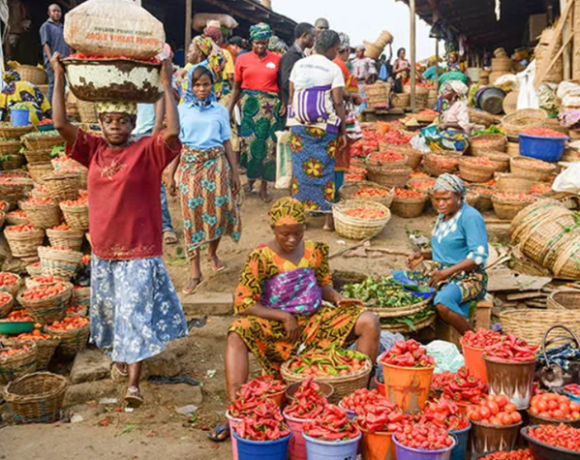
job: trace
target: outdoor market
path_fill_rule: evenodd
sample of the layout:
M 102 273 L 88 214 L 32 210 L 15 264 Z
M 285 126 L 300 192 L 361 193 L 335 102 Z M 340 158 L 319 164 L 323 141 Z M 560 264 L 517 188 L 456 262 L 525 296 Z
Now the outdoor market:
M 308 460 L 580 460 L 580 31 L 580 4 L 573 0 L 469 2 L 465 0 L 402 0 L 409 29 L 409 44 L 385 23 L 357 43 L 360 31 L 338 30 L 335 11 L 297 23 L 269 0 L 72 0 L 51 2 L 0 0 L 3 36 L 0 105 L 0 459 L 153 458 Z M 427 30 L 431 56 L 423 56 L 425 45 L 417 30 Z

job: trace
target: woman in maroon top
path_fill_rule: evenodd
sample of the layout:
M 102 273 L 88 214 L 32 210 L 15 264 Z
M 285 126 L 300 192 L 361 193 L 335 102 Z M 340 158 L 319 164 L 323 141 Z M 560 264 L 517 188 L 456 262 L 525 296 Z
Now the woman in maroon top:
M 269 25 L 261 23 L 250 27 L 250 34 L 254 51 L 238 56 L 235 65 L 235 82 L 229 107 L 230 119 L 234 120 L 234 109 L 241 100 L 242 121 L 239 128 L 240 156 L 241 165 L 245 168 L 248 180 L 245 192 L 252 192 L 255 181 L 261 179 L 260 195 L 263 201 L 270 202 L 272 199 L 267 190 L 268 183 L 276 180 L 276 138 L 275 133 L 284 129 L 283 120 L 286 110 L 279 97 L 278 77 L 280 56 L 268 51 L 268 45 L 272 32 Z
M 91 267 L 91 341 L 112 356 L 114 375 L 128 377 L 129 381 L 125 401 L 138 407 L 143 401 L 139 386 L 142 361 L 163 352 L 168 341 L 187 335 L 187 326 L 177 295 L 162 261 L 162 238 L 160 188 L 162 172 L 181 151 L 179 119 L 171 88 L 172 74 L 171 63 L 163 61 L 162 75 L 167 122 L 167 129 L 153 136 L 130 142 L 136 119 L 136 105 L 122 102 L 97 104 L 103 136 L 93 136 L 74 126 L 65 117 L 64 78 L 60 54 L 56 53 L 51 62 L 55 77 L 53 104 L 53 124 L 67 142 L 65 153 L 88 168 L 89 221 L 93 252 Z

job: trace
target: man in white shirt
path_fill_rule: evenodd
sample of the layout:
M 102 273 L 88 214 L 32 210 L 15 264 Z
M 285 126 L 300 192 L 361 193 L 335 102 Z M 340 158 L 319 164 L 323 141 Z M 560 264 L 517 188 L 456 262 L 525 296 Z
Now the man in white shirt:
M 352 73 L 360 85 L 364 85 L 373 83 L 377 76 L 377 72 L 375 62 L 374 60 L 364 56 L 365 48 L 359 45 L 356 49 L 356 53 L 355 57 L 352 61 Z

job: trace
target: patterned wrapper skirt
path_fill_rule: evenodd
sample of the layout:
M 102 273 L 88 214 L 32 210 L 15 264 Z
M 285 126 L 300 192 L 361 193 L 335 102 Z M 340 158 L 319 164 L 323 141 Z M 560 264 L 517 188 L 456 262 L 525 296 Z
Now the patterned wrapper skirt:
M 428 136 L 425 138 L 427 146 L 433 151 L 450 151 L 465 152 L 469 146 L 469 139 L 463 132 L 452 129 L 446 129 L 448 130 L 439 131 L 438 134 Z
M 290 146 L 292 154 L 293 176 L 291 191 L 293 197 L 302 202 L 308 211 L 330 213 L 332 204 L 335 200 L 335 166 L 337 143 L 337 135 L 318 128 L 310 128 L 299 126 L 291 128 L 291 141 Z
M 239 213 L 239 207 L 232 193 L 230 180 L 231 174 L 231 169 L 223 148 L 219 147 L 203 151 L 195 150 L 184 145 L 181 157 L 178 180 L 184 226 L 185 242 L 188 257 L 195 257 L 195 250 L 203 244 L 220 238 L 225 235 L 230 235 L 233 240 L 237 242 L 241 236 L 241 221 Z
M 114 362 L 131 364 L 139 362 L 159 354 L 165 350 L 164 344 L 178 338 L 187 336 L 188 331 L 186 321 L 177 295 L 161 258 L 155 258 L 124 260 L 103 260 L 93 254 L 91 261 L 91 305 L 90 309 L 91 341 L 111 356 Z
M 240 158 L 242 167 L 246 169 L 247 179 L 252 180 L 259 179 L 270 182 L 276 181 L 276 148 L 277 140 L 274 132 L 283 130 L 283 121 L 279 114 L 281 102 L 277 94 L 259 91 L 243 90 L 241 98 L 242 120 L 239 128 Z
M 238 334 L 256 358 L 265 372 L 275 376 L 279 375 L 281 364 L 295 354 L 302 343 L 306 344 L 306 350 L 313 348 L 321 349 L 336 344 L 341 347 L 349 345 L 356 339 L 352 333 L 357 320 L 365 310 L 353 305 L 338 307 L 323 306 L 312 316 L 294 314 L 301 332 L 301 338 L 295 343 L 288 342 L 286 330 L 281 322 L 250 316 L 241 317 L 233 322 L 229 330 Z
M 465 317 L 469 318 L 477 302 L 485 297 L 488 277 L 485 271 L 478 270 L 469 272 L 461 271 L 454 274 L 446 282 L 436 286 L 437 293 L 434 299 L 434 305 L 440 304 L 444 305 L 456 313 L 460 314 Z M 403 275 L 412 280 L 424 285 L 428 285 L 431 280 L 431 273 L 436 270 L 444 269 L 450 266 L 436 261 L 426 261 L 418 267 L 417 271 L 413 272 L 397 271 L 393 271 L 393 276 Z

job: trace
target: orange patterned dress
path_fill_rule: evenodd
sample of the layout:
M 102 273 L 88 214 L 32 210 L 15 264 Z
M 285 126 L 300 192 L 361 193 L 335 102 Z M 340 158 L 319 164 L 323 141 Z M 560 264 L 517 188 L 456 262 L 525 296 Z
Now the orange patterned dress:
M 296 352 L 302 343 L 308 348 L 326 348 L 333 344 L 341 346 L 347 345 L 355 341 L 352 332 L 357 320 L 364 310 L 352 305 L 337 307 L 321 305 L 315 311 L 302 314 L 294 314 L 301 332 L 301 338 L 295 343 L 290 343 L 287 339 L 286 331 L 282 323 L 253 316 L 244 316 L 234 321 L 229 330 L 238 334 L 255 356 L 262 367 L 268 373 L 275 376 L 279 374 L 280 365 Z M 260 246 L 249 255 L 241 275 L 235 298 L 235 310 L 238 315 L 258 302 L 265 303 L 262 299 L 266 282 L 274 277 L 294 271 L 308 269 L 312 270 L 319 287 L 332 284 L 328 261 L 328 245 L 306 240 L 303 258 L 297 265 L 281 257 L 266 245 Z

